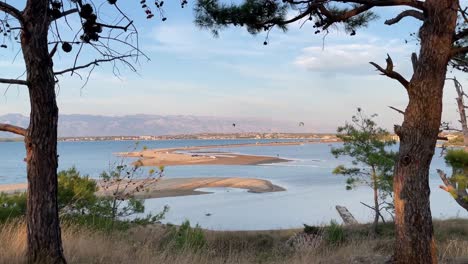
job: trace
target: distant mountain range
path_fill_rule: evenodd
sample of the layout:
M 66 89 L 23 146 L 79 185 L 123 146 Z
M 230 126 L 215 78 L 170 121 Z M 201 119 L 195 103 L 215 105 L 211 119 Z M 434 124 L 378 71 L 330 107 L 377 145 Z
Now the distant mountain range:
M 61 115 L 59 119 L 59 125 L 58 132 L 60 137 L 106 136 L 170 135 L 202 133 L 231 133 L 254 132 L 268 133 L 275 132 L 306 133 L 321 132 L 316 130 L 309 124 L 303 124 L 299 121 L 281 121 L 256 118 L 242 118 L 203 116 L 180 115 L 137 115 L 115 116 L 85 115 L 71 114 L 73 115 Z M 8 114 L 4 115 L 0 115 L 0 123 L 5 123 L 27 127 L 29 122 L 29 118 L 20 114 Z M 13 136 L 7 133 L 0 133 L 0 138 L 11 137 Z

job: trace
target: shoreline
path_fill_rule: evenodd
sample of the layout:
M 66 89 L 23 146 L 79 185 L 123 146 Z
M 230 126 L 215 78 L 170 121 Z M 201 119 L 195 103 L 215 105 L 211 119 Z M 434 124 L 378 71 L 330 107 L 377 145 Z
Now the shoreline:
M 210 149 L 227 148 L 246 147 L 253 146 L 257 147 L 270 146 L 290 146 L 317 143 L 313 141 L 297 141 L 293 142 L 282 142 L 252 143 L 213 145 L 198 146 L 154 149 L 148 149 L 140 151 L 128 152 L 122 152 L 114 153 L 115 156 L 134 158 L 139 158 L 132 164 L 139 166 L 173 166 L 196 165 L 254 165 L 278 163 L 292 161 L 283 158 L 271 156 L 251 155 L 228 152 L 224 152 L 216 150 L 208 152 L 204 151 L 199 152 L 198 150 Z
M 171 197 L 208 194 L 213 192 L 200 191 L 197 189 L 204 188 L 217 188 L 215 187 L 245 189 L 252 193 L 263 193 L 285 191 L 287 190 L 280 186 L 274 184 L 267 180 L 252 178 L 226 177 L 203 177 L 199 178 L 163 178 L 148 185 L 145 191 L 139 192 L 135 192 L 134 198 L 145 199 Z M 12 194 L 26 191 L 27 187 L 27 183 L 22 183 L 18 184 L 6 184 L 0 185 L 0 193 Z M 105 190 L 99 189 L 95 194 L 98 196 L 110 196 L 117 187 L 116 183 Z M 133 184 L 127 188 L 126 192 L 133 192 L 139 182 L 145 181 L 143 180 L 135 180 Z M 100 185 L 98 181 L 98 188 Z

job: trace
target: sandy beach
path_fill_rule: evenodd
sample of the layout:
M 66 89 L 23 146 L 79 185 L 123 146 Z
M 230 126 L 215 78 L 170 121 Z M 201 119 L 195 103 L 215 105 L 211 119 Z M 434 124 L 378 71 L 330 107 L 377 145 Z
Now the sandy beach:
M 270 192 L 285 191 L 285 189 L 279 186 L 273 184 L 269 181 L 260 179 L 248 178 L 226 177 L 209 177 L 205 178 L 176 178 L 166 179 L 164 178 L 145 187 L 145 191 L 135 192 L 134 196 L 137 198 L 155 198 L 181 196 L 205 194 L 209 192 L 198 191 L 199 188 L 225 187 L 245 189 L 253 193 L 263 193 Z M 0 192 L 8 193 L 21 192 L 26 191 L 27 183 L 15 184 L 0 185 Z M 118 185 L 114 185 L 105 190 L 100 189 L 95 195 L 104 196 L 111 195 Z M 133 192 L 137 185 L 138 187 L 142 180 L 135 181 L 126 188 L 127 192 Z M 127 184 L 125 182 L 121 182 L 121 188 Z
M 272 143 L 260 143 L 238 144 L 225 145 L 203 146 L 188 147 L 182 148 L 176 148 L 156 149 L 133 152 L 124 152 L 116 153 L 117 156 L 138 158 L 140 159 L 133 164 L 143 166 L 172 166 L 195 165 L 257 165 L 290 161 L 279 157 L 249 155 L 226 152 L 214 151 L 199 151 L 206 149 L 231 148 L 235 147 L 258 146 L 281 146 L 300 145 L 305 143 L 303 142 L 274 142 Z

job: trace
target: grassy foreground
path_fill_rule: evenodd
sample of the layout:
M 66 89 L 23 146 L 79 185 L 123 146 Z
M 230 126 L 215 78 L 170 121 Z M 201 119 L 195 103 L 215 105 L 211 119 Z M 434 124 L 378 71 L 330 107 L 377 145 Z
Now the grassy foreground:
M 159 263 L 182 264 L 189 263 L 198 264 L 221 263 L 227 264 L 264 263 L 289 263 L 293 264 L 328 263 L 383 263 L 388 260 L 392 250 L 393 226 L 389 224 L 379 226 L 381 232 L 377 238 L 373 238 L 368 235 L 369 226 L 365 225 L 344 228 L 338 225 L 333 225 L 312 230 L 316 235 L 306 243 L 292 247 L 286 241 L 300 230 L 252 231 L 233 232 L 209 231 L 191 228 L 184 230 L 180 228 L 157 225 L 133 227 L 126 230 L 103 231 L 77 224 L 65 223 L 62 228 L 65 254 L 70 263 Z M 468 263 L 468 219 L 453 219 L 435 222 L 435 232 L 438 243 L 438 253 L 441 263 Z M 23 255 L 26 238 L 25 225 L 22 220 L 15 220 L 0 225 L 0 263 L 24 263 Z

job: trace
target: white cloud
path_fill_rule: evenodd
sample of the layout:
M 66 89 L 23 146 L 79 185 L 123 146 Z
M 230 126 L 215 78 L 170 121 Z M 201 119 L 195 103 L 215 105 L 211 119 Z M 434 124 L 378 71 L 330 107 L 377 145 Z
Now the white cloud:
M 396 68 L 406 70 L 405 63 L 406 59 L 403 58 L 405 53 L 409 53 L 408 49 L 400 45 L 396 45 L 395 41 L 390 41 L 390 43 L 382 45 L 382 41 L 373 42 L 350 44 L 328 44 L 323 48 L 320 46 L 312 46 L 303 48 L 301 54 L 294 59 L 294 64 L 299 67 L 311 71 L 325 73 L 369 74 L 373 74 L 373 68 L 369 65 L 369 61 L 382 62 L 388 53 L 392 55 Z M 403 66 L 398 67 L 398 62 Z
M 154 29 L 152 39 L 156 40 L 156 44 L 150 46 L 149 49 L 153 51 L 169 52 L 186 56 L 193 58 L 205 58 L 211 56 L 225 55 L 230 56 L 252 56 L 264 54 L 261 49 L 263 47 L 259 43 L 255 43 L 257 47 L 252 47 L 252 45 L 242 40 L 242 36 L 247 34 L 236 32 L 234 39 L 227 31 L 223 31 L 221 38 L 215 38 L 208 30 L 201 30 L 192 25 L 164 25 Z M 251 39 L 251 35 L 247 36 Z

